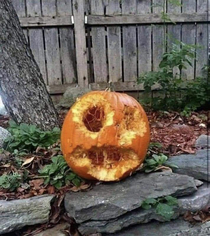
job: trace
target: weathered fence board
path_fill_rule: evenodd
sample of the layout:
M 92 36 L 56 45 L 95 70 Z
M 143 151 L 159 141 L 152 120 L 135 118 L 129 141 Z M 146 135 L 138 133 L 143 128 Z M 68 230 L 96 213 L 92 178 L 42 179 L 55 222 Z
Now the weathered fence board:
M 167 51 L 170 51 L 172 47 L 172 44 L 177 40 L 181 41 L 181 25 L 179 24 L 175 24 L 175 23 L 167 26 Z M 181 13 L 181 0 L 178 0 L 177 3 L 177 5 L 174 5 L 170 3 L 168 3 L 167 8 L 167 12 L 168 14 L 175 13 L 179 14 Z M 180 5 L 178 5 L 179 3 Z
M 196 29 L 196 25 L 194 24 L 186 24 L 182 25 L 182 41 L 185 43 L 195 45 Z M 191 13 L 191 14 L 196 12 L 196 0 L 184 0 L 182 3 L 182 11 L 185 13 Z M 187 69 L 183 69 L 182 74 L 183 77 L 190 79 L 194 79 L 195 75 L 194 74 L 195 64 L 194 60 L 192 63 L 192 67 L 188 67 Z
M 164 20 L 162 15 L 153 13 L 149 14 L 129 15 L 121 14 L 123 15 L 110 15 L 106 16 L 90 15 L 87 18 L 87 24 L 93 26 L 114 25 L 125 25 L 146 24 L 160 24 L 158 23 L 169 25 L 167 24 L 171 24 L 171 21 L 177 22 L 178 23 L 205 22 L 207 21 L 207 17 L 205 13 L 191 13 L 193 14 L 185 13 L 172 13 L 168 14 L 168 16 L 171 20 Z
M 144 26 L 138 26 L 138 76 L 139 76 L 145 72 L 149 71 L 152 69 L 151 64 L 151 25 L 147 26 L 143 25 Z M 138 3 L 137 8 L 137 14 L 150 14 L 151 12 L 151 1 L 147 0 L 142 0 L 144 1 L 138 0 L 137 3 Z
M 18 16 L 19 17 L 26 17 L 26 7 L 25 0 L 11 0 L 12 3 L 15 9 Z M 24 34 L 27 41 L 28 41 L 28 33 L 27 29 L 23 29 Z
M 100 82 L 107 81 L 107 76 L 108 78 L 107 72 L 107 68 L 106 49 L 106 45 L 105 36 L 106 32 L 104 27 L 94 27 L 91 29 L 92 43 L 93 65 L 94 65 L 94 76 L 95 82 Z M 104 15 L 104 2 L 102 1 L 94 0 L 90 0 L 91 5 L 91 14 L 96 15 Z
M 46 84 L 48 84 L 47 79 L 46 69 L 45 58 L 44 46 L 43 37 L 43 33 L 42 29 L 30 29 L 29 31 L 29 35 L 30 47 L 34 56 L 35 59 L 39 67 L 44 80 Z
M 171 51 L 172 47 L 172 45 L 178 41 L 181 41 L 181 24 L 178 24 L 174 23 L 167 26 L 167 37 L 166 35 L 167 42 L 167 46 L 166 44 L 167 49 L 165 49 L 169 52 Z M 174 5 L 170 3 L 168 3 L 167 8 L 167 14 L 175 13 L 177 14 L 181 14 L 181 0 L 178 0 L 176 5 Z M 173 72 L 175 77 L 176 76 L 179 77 L 180 75 L 180 70 L 177 68 L 175 68 Z
M 45 56 L 44 43 L 43 39 L 44 39 L 43 35 L 43 31 L 42 28 L 39 28 L 35 29 L 29 29 L 29 39 L 30 47 L 34 56 L 35 59 L 39 67 L 44 80 L 46 84 L 48 84 L 47 79 L 46 67 L 45 60 Z M 41 15 L 41 5 L 40 0 L 27 0 L 26 4 L 27 6 L 27 16 L 32 17 L 42 16 Z
M 78 2 L 78 0 L 73 0 L 73 9 L 74 17 L 75 33 L 76 43 L 75 41 L 76 49 L 77 71 L 77 74 L 78 84 L 83 87 L 88 86 L 89 82 L 88 79 L 87 60 L 87 54 L 86 39 L 85 28 L 84 9 L 84 1 Z
M 202 75 L 202 69 L 207 63 L 208 32 L 209 28 L 209 20 L 207 12 L 207 2 L 210 0 L 177 0 L 181 5 L 174 5 L 173 1 L 161 0 L 41 0 L 12 0 L 18 15 L 25 34 L 45 81 L 51 94 L 56 94 L 63 93 L 68 85 L 75 86 L 75 82 L 82 86 L 90 86 L 94 89 L 102 89 L 107 86 L 108 80 L 112 81 L 116 90 L 123 91 L 134 91 L 143 89 L 142 85 L 137 85 L 136 80 L 138 76 L 145 72 L 157 69 L 163 53 L 171 50 L 172 43 L 178 40 L 195 45 L 201 45 L 201 49 L 196 49 L 196 59 L 193 63 L 193 67 L 182 71 L 182 76 L 191 79 Z M 174 72 L 179 74 L 179 70 Z
M 49 85 L 60 84 L 62 83 L 61 69 L 60 58 L 59 37 L 58 39 L 58 29 L 56 28 L 48 28 L 48 27 L 44 29 L 45 39 L 46 52 L 47 66 L 48 79 L 49 77 L 48 81 Z M 45 0 L 43 1 L 42 2 L 42 6 L 43 16 L 56 16 L 56 1 L 54 0 Z
M 137 43 L 136 36 L 136 27 L 134 26 L 123 26 L 122 31 L 123 29 L 123 65 L 124 81 L 136 81 L 137 75 L 137 48 L 136 41 Z M 122 13 L 125 14 L 136 14 L 136 0 L 132 0 L 128 1 L 126 0 L 122 0 Z
M 19 17 L 26 17 L 26 11 L 25 0 L 11 0 L 12 3 L 15 9 L 17 14 L 18 14 Z
M 67 16 L 72 15 L 72 1 L 70 0 L 57 0 L 57 15 L 60 16 Z
M 197 41 L 196 43 L 198 46 L 201 45 L 201 48 L 196 50 L 196 76 L 202 76 L 203 74 L 203 68 L 206 64 L 207 66 L 208 54 L 208 25 L 206 24 L 197 24 L 197 30 L 196 37 Z M 197 0 L 197 11 L 198 13 L 202 12 L 206 12 L 206 16 L 208 16 L 207 11 L 208 3 L 207 5 L 207 0 Z
M 60 43 L 60 51 L 62 71 L 62 79 L 64 84 L 66 84 L 76 82 L 76 67 L 74 37 L 73 27 L 60 27 L 59 29 Z M 70 0 L 57 0 L 57 15 L 65 18 L 66 16 L 73 15 L 72 8 L 72 1 Z
M 43 26 L 45 27 L 50 26 L 71 26 L 73 25 L 71 16 L 64 16 L 66 17 L 60 16 L 41 16 L 37 17 L 37 16 L 35 17 L 21 17 L 20 20 L 21 24 L 23 28 L 29 27 L 31 28 L 35 28 Z
M 165 51 L 166 47 L 165 46 L 166 42 L 165 38 L 165 34 L 166 26 L 162 25 L 154 25 L 152 26 L 153 38 L 153 52 L 152 56 L 153 66 L 153 70 L 157 70 L 159 66 L 160 60 L 161 62 L 162 55 Z M 164 6 L 165 1 L 163 0 L 153 0 L 153 12 L 156 13 L 161 14 L 165 9 L 165 4 Z
M 114 26 L 108 26 L 107 29 L 108 49 L 108 61 L 109 77 L 112 81 L 113 82 L 122 81 L 122 63 L 121 44 L 121 29 L 118 25 L 118 27 Z M 110 15 L 120 14 L 121 12 L 119 0 L 109 0 L 106 7 L 106 12 L 109 16 Z

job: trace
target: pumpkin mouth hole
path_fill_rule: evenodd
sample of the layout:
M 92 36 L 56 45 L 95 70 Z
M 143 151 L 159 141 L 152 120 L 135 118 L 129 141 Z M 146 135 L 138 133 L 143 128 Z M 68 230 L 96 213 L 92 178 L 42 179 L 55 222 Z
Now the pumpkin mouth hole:
M 87 129 L 92 132 L 99 132 L 103 126 L 105 116 L 103 107 L 95 106 L 94 107 L 88 108 L 85 112 L 83 118 L 83 122 Z
M 125 157 L 125 156 L 122 151 L 121 152 L 118 148 L 112 147 L 107 147 L 105 148 L 93 148 L 88 151 L 87 152 L 87 157 L 91 160 L 93 165 L 97 165 L 104 166 L 107 168 L 112 168 L 114 164 L 124 159 Z
M 73 155 L 76 160 L 80 157 L 89 159 L 91 161 L 91 165 L 98 167 L 102 167 L 108 169 L 112 169 L 116 168 L 121 161 L 138 160 L 138 155 L 132 150 L 131 149 L 119 148 L 111 146 L 108 146 L 104 147 L 93 147 L 90 149 L 85 151 L 85 150 L 81 148 L 77 148 L 74 152 Z

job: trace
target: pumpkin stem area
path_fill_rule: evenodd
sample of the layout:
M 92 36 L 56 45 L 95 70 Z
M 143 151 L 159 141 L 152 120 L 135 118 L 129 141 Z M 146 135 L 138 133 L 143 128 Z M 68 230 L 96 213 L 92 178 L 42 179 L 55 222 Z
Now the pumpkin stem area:
M 100 130 L 103 126 L 104 118 L 105 116 L 103 107 L 95 106 L 93 107 L 91 107 L 86 110 L 83 117 L 83 122 L 87 129 L 92 132 L 99 132 Z

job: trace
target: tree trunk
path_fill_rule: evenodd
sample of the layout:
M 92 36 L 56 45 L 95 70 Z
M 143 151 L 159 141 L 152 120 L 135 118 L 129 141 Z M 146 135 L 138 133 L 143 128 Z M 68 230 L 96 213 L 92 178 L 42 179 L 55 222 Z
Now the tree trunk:
M 59 126 L 57 113 L 50 97 L 48 93 L 38 66 L 27 43 L 17 15 L 10 0 L 0 0 L 0 93 L 6 109 L 15 122 L 20 123 L 36 124 L 40 128 L 44 130 L 48 130 Z

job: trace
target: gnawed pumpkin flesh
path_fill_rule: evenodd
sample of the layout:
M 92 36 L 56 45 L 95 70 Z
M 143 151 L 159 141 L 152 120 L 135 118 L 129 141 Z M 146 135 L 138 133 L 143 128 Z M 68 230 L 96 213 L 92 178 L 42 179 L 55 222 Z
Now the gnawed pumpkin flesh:
M 123 175 L 132 170 L 135 170 L 141 163 L 138 154 L 132 149 L 131 145 L 134 139 L 138 137 L 143 137 L 147 131 L 146 122 L 142 120 L 142 115 L 137 107 L 131 107 L 124 105 L 121 110 L 117 110 L 102 96 L 100 94 L 96 95 L 88 96 L 84 99 L 78 99 L 77 103 L 72 107 L 73 120 L 76 124 L 76 126 L 87 138 L 88 143 L 89 138 L 96 140 L 95 144 L 88 149 L 84 145 L 78 144 L 70 155 L 68 155 L 69 163 L 73 163 L 73 166 L 84 168 L 88 170 L 87 174 L 99 180 L 108 181 L 116 180 L 120 179 Z M 104 131 L 107 127 L 114 128 L 115 143 L 111 144 L 107 144 L 106 139 L 109 139 L 109 134 Z M 102 143 L 101 140 L 103 135 L 108 137 L 104 137 L 104 141 Z

